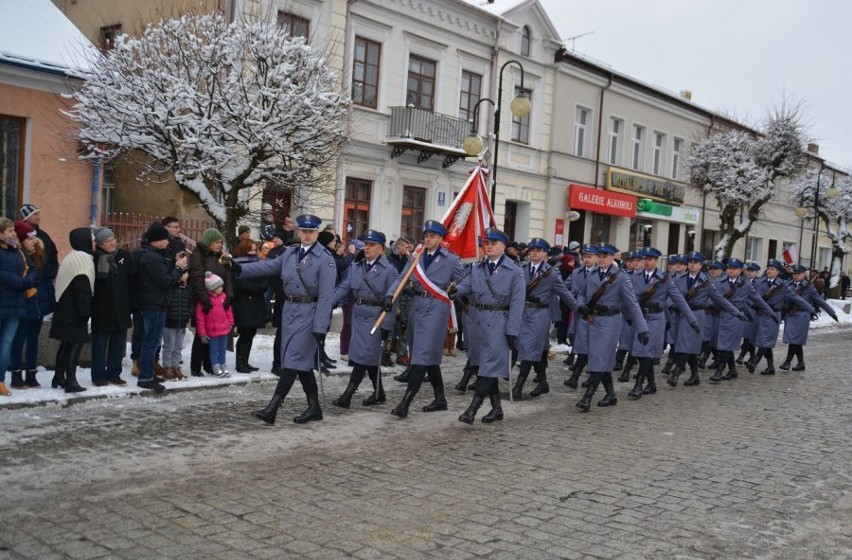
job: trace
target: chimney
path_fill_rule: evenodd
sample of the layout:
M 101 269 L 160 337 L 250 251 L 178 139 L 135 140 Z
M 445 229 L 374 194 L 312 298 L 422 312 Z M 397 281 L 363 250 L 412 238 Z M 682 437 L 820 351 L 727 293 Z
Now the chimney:
M 680 97 L 684 98 L 686 100 L 691 101 L 692 99 L 692 91 L 690 90 L 682 90 L 678 93 L 680 93 Z
M 814 155 L 818 155 L 819 153 L 819 145 L 815 143 L 809 143 L 807 146 L 807 152 Z

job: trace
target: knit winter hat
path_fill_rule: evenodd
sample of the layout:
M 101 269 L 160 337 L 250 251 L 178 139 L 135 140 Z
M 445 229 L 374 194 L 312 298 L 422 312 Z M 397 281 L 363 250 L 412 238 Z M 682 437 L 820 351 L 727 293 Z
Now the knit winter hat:
M 25 239 L 32 237 L 36 237 L 37 234 L 34 228 L 25 222 L 21 221 L 16 221 L 14 227 L 16 233 L 19 241 L 23 242 Z
M 164 240 L 169 239 L 169 235 L 168 231 L 159 221 L 155 221 L 150 224 L 145 234 L 147 239 L 149 243 Z
M 108 241 L 116 237 L 114 233 L 110 228 L 104 227 L 100 227 L 95 230 L 95 236 L 96 246 L 100 247 L 104 245 Z
M 201 239 L 202 244 L 208 247 L 213 243 L 224 240 L 223 234 L 214 228 L 206 229 L 202 234 Z
M 31 216 L 36 213 L 40 211 L 40 210 L 36 205 L 27 203 L 21 206 L 19 211 L 22 220 L 27 220 Z
M 251 230 L 250 226 L 246 225 L 240 225 L 238 228 L 238 235 L 240 235 L 245 232 L 250 232 Z
M 332 241 L 335 239 L 334 234 L 328 231 L 323 231 L 318 234 L 318 240 L 319 244 L 325 247 Z
M 221 277 L 207 270 L 205 273 L 205 281 L 204 279 L 206 289 L 211 292 L 225 284 Z

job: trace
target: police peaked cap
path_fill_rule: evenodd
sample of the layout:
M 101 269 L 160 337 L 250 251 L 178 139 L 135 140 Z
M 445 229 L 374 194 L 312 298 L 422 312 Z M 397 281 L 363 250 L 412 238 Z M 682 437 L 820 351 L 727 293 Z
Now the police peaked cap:
M 658 258 L 662 256 L 662 253 L 657 249 L 653 247 L 648 247 L 641 250 L 642 258 Z
M 306 230 L 317 230 L 322 222 L 320 218 L 314 215 L 308 214 L 304 214 L 297 216 L 296 221 L 299 229 Z
M 532 238 L 527 246 L 529 250 L 535 248 L 548 252 L 550 251 L 550 247 L 549 243 L 545 240 L 541 238 Z
M 675 264 L 686 264 L 686 261 L 683 255 L 679 254 L 673 254 L 675 255 L 670 255 L 668 258 L 668 263 Z
M 507 235 L 502 231 L 496 228 L 487 228 L 485 231 L 485 240 L 502 242 L 508 246 L 509 240 Z
M 784 266 L 781 262 L 776 259 L 769 259 L 766 266 L 767 268 L 771 267 L 775 268 L 780 271 L 781 270 L 783 270 Z
M 730 268 L 738 268 L 742 269 L 743 267 L 743 262 L 740 260 L 736 258 L 731 258 L 727 260 L 727 267 Z
M 423 229 L 424 233 L 431 232 L 439 235 L 442 237 L 446 236 L 447 230 L 440 221 L 433 220 L 429 220 L 425 222 Z
M 596 246 L 591 244 L 587 244 L 582 246 L 581 253 L 584 254 L 591 254 L 598 255 L 599 253 L 599 248 Z
M 707 263 L 708 268 L 712 268 L 722 270 L 726 269 L 725 268 L 725 267 L 721 262 L 714 260 L 712 260 Z
M 744 267 L 748 270 L 753 271 L 760 271 L 762 267 L 758 264 L 754 262 L 750 262 Z
M 807 272 L 808 268 L 802 265 L 796 265 L 792 267 L 792 272 L 795 273 L 803 273 Z
M 692 260 L 703 263 L 705 261 L 705 257 L 699 252 L 695 251 L 692 251 L 684 255 L 684 260 L 688 261 Z
M 601 243 L 598 247 L 599 254 L 614 255 L 619 251 L 614 245 L 607 243 Z
M 386 242 L 386 238 L 385 234 L 381 232 L 376 230 L 369 229 L 364 232 L 360 238 L 361 241 L 366 242 L 370 242 L 377 243 L 383 246 Z

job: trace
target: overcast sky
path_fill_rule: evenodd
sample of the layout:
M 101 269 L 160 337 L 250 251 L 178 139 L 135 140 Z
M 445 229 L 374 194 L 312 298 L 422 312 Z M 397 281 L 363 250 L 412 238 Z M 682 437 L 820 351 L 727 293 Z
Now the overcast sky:
M 540 0 L 563 39 L 590 32 L 574 41 L 575 51 L 592 57 L 622 73 L 672 92 L 688 89 L 692 91 L 694 102 L 711 110 L 735 117 L 739 121 L 755 126 L 785 97 L 804 102 L 810 138 L 820 145 L 820 155 L 845 170 L 852 167 L 852 2 L 845 0 L 811 0 L 807 2 L 788 0 Z

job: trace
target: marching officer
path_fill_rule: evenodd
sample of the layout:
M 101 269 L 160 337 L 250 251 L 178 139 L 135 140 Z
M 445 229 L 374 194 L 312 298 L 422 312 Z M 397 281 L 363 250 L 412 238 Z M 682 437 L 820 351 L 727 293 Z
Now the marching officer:
M 753 343 L 756 337 L 758 321 L 754 320 L 754 313 L 751 314 L 753 320 L 743 326 L 743 338 L 739 354 L 735 362 L 737 364 L 743 364 L 746 359 L 750 360 L 754 356 L 756 349 Z M 744 274 L 748 283 L 755 287 L 760 275 L 761 266 L 754 262 L 748 262 L 745 266 L 745 270 Z
M 387 342 L 396 320 L 394 308 L 386 316 L 381 324 L 381 336 L 371 335 L 370 332 L 382 311 L 386 292 L 398 277 L 397 269 L 384 256 L 386 236 L 381 232 L 369 228 L 360 238 L 364 244 L 364 258 L 350 265 L 348 273 L 335 290 L 334 295 L 334 303 L 339 304 L 350 296 L 354 302 L 350 340 L 349 362 L 353 367 L 346 390 L 331 404 L 344 408 L 350 408 L 351 399 L 366 374 L 373 384 L 373 394 L 362 402 L 365 407 L 385 402 L 385 395 L 379 374 L 379 367 L 382 357 L 382 349 Z
M 687 273 L 675 280 L 675 284 L 681 291 L 700 326 L 704 324 L 706 307 L 712 303 L 743 321 L 747 318 L 718 292 L 709 275 L 702 271 L 704 260 L 703 254 L 693 250 L 684 257 L 687 262 Z M 683 385 L 692 386 L 701 384 L 698 374 L 698 356 L 702 349 L 703 331 L 684 328 L 689 320 L 681 314 L 675 312 L 676 317 L 674 320 L 680 323 L 677 328 L 677 339 L 675 343 L 675 364 L 667 381 L 670 386 L 675 387 L 679 376 L 689 365 L 691 376 Z
M 634 331 L 628 314 L 622 314 L 623 322 L 613 371 L 623 371 L 617 380 L 620 382 L 629 382 L 630 370 L 637 360 L 630 352 L 636 332 Z M 628 251 L 625 256 L 625 272 L 632 281 L 634 279 L 634 275 L 641 274 L 643 270 L 643 250 Z M 625 358 L 628 358 L 628 368 L 625 370 L 624 363 Z
M 589 344 L 589 335 L 588 322 L 582 319 L 575 313 L 570 329 L 572 336 L 572 354 L 576 358 L 574 363 L 571 367 L 572 374 L 563 384 L 573 389 L 577 389 L 579 377 L 588 362 Z M 566 283 L 568 287 L 578 304 L 584 303 L 586 285 L 598 263 L 599 257 L 597 245 L 587 244 L 581 247 L 582 266 L 574 270 Z
M 573 309 L 577 308 L 576 301 L 562 281 L 558 268 L 552 266 L 546 261 L 550 247 L 548 242 L 540 238 L 534 238 L 527 244 L 529 261 L 522 266 L 523 273 L 526 279 L 526 298 L 521 327 L 518 337 L 518 360 L 520 360 L 520 369 L 513 392 L 513 398 L 522 399 L 523 387 L 531 369 L 535 368 L 537 375 L 537 384 L 530 393 L 531 398 L 550 392 L 546 377 L 547 357 L 550 329 L 554 299 L 557 298 Z
M 665 309 L 666 327 L 665 343 L 668 347 L 667 359 L 661 370 L 661 374 L 665 375 L 669 375 L 674 364 L 675 353 L 674 348 L 677 337 L 677 324 L 676 315 L 669 306 Z M 666 270 L 672 280 L 676 280 L 680 276 L 684 274 L 686 270 L 686 261 L 682 255 L 678 254 L 668 256 L 666 264 Z
M 601 407 L 614 406 L 617 402 L 612 376 L 612 370 L 622 322 L 621 314 L 626 309 L 631 319 L 639 341 L 644 345 L 648 345 L 649 337 L 648 326 L 638 304 L 631 282 L 614 263 L 614 257 L 618 250 L 613 245 L 605 243 L 598 246 L 599 258 L 598 265 L 588 277 L 582 299 L 583 304 L 578 307 L 578 313 L 587 324 L 589 340 L 593 340 L 595 352 L 588 355 L 588 365 L 590 375 L 586 392 L 576 406 L 584 412 L 589 410 L 592 398 L 599 384 L 603 384 L 607 395 L 597 404 Z
M 783 337 L 783 342 L 789 345 L 786 360 L 778 367 L 782 370 L 790 370 L 793 357 L 797 358 L 797 364 L 792 367 L 792 371 L 804 371 L 805 367 L 803 355 L 803 348 L 807 343 L 810 320 L 816 319 L 816 315 L 808 315 L 801 312 L 793 306 L 785 312 L 785 329 Z M 823 310 L 837 322 L 838 318 L 834 310 L 819 294 L 811 282 L 806 279 L 807 268 L 801 265 L 795 265 L 792 270 L 792 282 L 788 285 L 794 293 L 809 303 L 815 308 L 820 306 Z
M 279 274 L 282 280 L 285 303 L 282 314 L 281 373 L 272 399 L 264 409 L 253 412 L 254 416 L 269 424 L 274 424 L 278 409 L 298 377 L 307 398 L 308 408 L 293 420 L 297 423 L 323 420 L 323 414 L 319 402 L 317 383 L 313 371 L 319 348 L 323 343 L 329 327 L 337 272 L 335 261 L 326 249 L 317 243 L 321 219 L 314 215 L 304 214 L 297 217 L 299 244 L 289 247 L 275 259 L 242 264 L 231 262 L 232 269 L 239 278 L 254 278 Z
M 713 360 L 708 369 L 716 369 L 718 362 L 718 354 L 715 344 L 718 337 L 718 332 L 722 311 L 717 306 L 710 304 L 705 309 L 705 319 L 703 327 L 703 334 L 702 351 L 698 361 L 698 365 L 699 369 L 705 369 L 707 360 L 712 356 Z M 724 274 L 726 266 L 719 261 L 713 260 L 706 262 L 705 266 L 708 275 L 721 294 L 725 292 L 720 286 L 725 282 L 727 278 Z
M 738 377 L 733 353 L 739 348 L 744 332 L 751 330 L 753 321 L 743 322 L 738 317 L 726 312 L 722 312 L 719 319 L 719 325 L 717 337 L 714 345 L 719 353 L 714 374 L 708 379 L 713 383 L 717 383 L 721 380 L 728 380 Z M 765 301 L 757 295 L 753 284 L 742 275 L 744 265 L 740 259 L 732 258 L 727 261 L 727 273 L 723 280 L 717 283 L 717 288 L 722 295 L 743 314 L 747 316 L 751 314 L 751 306 L 765 313 L 772 313 L 771 309 Z M 727 366 L 728 372 L 722 375 Z
M 469 328 L 477 330 L 476 339 L 480 345 L 477 379 L 473 398 L 469 406 L 459 417 L 459 421 L 472 425 L 477 412 L 487 395 L 493 408 L 481 420 L 486 423 L 502 420 L 503 415 L 498 384 L 498 378 L 508 378 L 510 368 L 509 353 L 515 347 L 524 311 L 525 297 L 525 282 L 522 268 L 504 253 L 509 240 L 505 233 L 495 228 L 487 228 L 484 236 L 486 258 L 474 265 L 470 273 L 460 283 L 454 298 L 467 297 L 470 305 L 477 309 Z M 543 311 L 549 324 L 549 307 Z M 541 356 L 540 350 L 534 358 L 538 360 Z
M 758 325 L 754 344 L 757 349 L 756 354 L 745 364 L 748 371 L 752 374 L 760 360 L 765 357 L 767 361 L 767 368 L 761 371 L 762 375 L 775 375 L 773 349 L 776 344 L 782 316 L 782 311 L 789 312 L 795 309 L 806 311 L 809 316 L 815 312 L 814 307 L 790 289 L 785 281 L 779 277 L 784 265 L 776 259 L 770 259 L 766 265 L 765 277 L 758 281 L 755 286 L 757 293 L 772 308 L 772 313 L 764 313 L 759 310 L 757 320 Z
M 427 281 L 426 286 L 413 275 L 408 290 L 412 297 L 407 324 L 410 343 L 409 353 L 410 359 L 408 384 L 402 400 L 390 413 L 400 418 L 407 417 L 411 403 L 419 390 L 427 372 L 434 391 L 434 401 L 422 408 L 424 412 L 447 410 L 447 405 L 440 366 L 443 356 L 443 352 L 452 301 L 447 298 L 446 291 L 452 282 L 457 282 L 463 273 L 459 257 L 441 246 L 441 242 L 447 231 L 440 221 L 429 220 L 424 225 L 422 254 L 417 265 Z M 392 308 L 392 297 L 402 279 L 415 262 L 413 256 L 406 266 L 404 273 L 387 290 L 383 308 L 389 312 Z
M 652 394 L 657 391 L 653 368 L 653 360 L 662 354 L 666 331 L 666 319 L 665 312 L 671 302 L 686 319 L 691 327 L 696 333 L 700 331 L 699 323 L 680 290 L 675 285 L 670 272 L 661 275 L 657 267 L 661 252 L 652 246 L 638 252 L 643 261 L 643 270 L 633 276 L 631 283 L 637 300 L 646 322 L 649 335 L 649 340 L 645 344 L 637 338 L 632 341 L 630 354 L 638 359 L 639 367 L 637 379 L 633 388 L 628 394 L 628 399 L 640 399 L 643 394 Z M 647 379 L 647 385 L 643 390 L 643 383 Z

